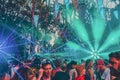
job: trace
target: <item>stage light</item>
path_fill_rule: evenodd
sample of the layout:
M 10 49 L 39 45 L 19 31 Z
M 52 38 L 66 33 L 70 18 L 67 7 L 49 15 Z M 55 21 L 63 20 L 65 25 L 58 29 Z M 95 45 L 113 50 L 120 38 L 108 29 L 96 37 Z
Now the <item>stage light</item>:
M 18 46 L 25 45 L 22 43 L 21 44 L 17 44 L 16 40 L 17 42 L 18 36 L 15 36 L 15 34 L 14 34 L 14 29 L 13 32 L 7 28 L 8 26 L 4 24 L 0 24 L 0 55 L 3 54 L 6 57 L 6 59 L 11 59 L 11 57 L 9 56 L 8 55 L 15 55 L 20 52 L 18 52 Z M 5 52 L 6 54 L 2 53 Z M 7 54 L 9 54 L 7 55 Z M 19 54 L 18 54 L 19 55 Z M 14 57 L 14 56 L 13 56 Z
M 91 53 L 91 54 L 94 60 L 95 59 L 99 59 L 100 58 L 99 53 L 98 51 L 94 51 L 92 52 Z

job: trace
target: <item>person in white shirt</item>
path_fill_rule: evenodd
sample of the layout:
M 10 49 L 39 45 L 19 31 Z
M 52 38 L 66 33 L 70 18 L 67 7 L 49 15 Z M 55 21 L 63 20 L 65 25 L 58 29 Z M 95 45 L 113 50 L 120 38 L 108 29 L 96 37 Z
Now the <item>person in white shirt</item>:
M 70 62 L 71 66 L 71 70 L 70 68 L 69 73 L 70 80 L 73 80 L 78 76 L 76 68 L 77 64 L 77 62 L 76 61 L 72 61 Z
M 100 78 L 103 80 L 111 80 L 110 77 L 110 69 L 105 66 L 104 60 L 100 59 L 99 58 L 96 62 L 96 67 L 99 74 L 100 72 Z

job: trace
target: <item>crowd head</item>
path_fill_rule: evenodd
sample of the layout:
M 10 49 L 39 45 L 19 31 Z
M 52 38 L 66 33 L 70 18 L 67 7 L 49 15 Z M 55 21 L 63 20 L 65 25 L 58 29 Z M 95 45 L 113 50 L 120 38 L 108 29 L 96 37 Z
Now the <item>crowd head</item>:
M 79 66 L 78 64 L 76 68 L 79 76 L 85 75 L 86 72 L 85 67 L 84 65 L 79 64 Z
M 13 66 L 9 66 L 9 65 L 5 58 L 4 57 L 0 57 L 0 80 L 33 80 L 45 80 L 43 79 L 52 80 L 82 80 L 86 80 L 84 79 L 91 80 L 89 79 L 95 80 L 95 78 L 110 80 L 110 78 L 114 79 L 118 79 L 119 80 L 120 76 L 120 53 L 119 51 L 117 52 L 113 52 L 109 54 L 109 60 L 107 60 L 107 66 L 105 60 L 103 59 L 98 59 L 94 61 L 91 59 L 86 60 L 85 63 L 86 64 L 80 63 L 78 65 L 78 62 L 74 60 L 69 61 L 71 62 L 66 62 L 65 64 L 67 65 L 66 67 L 64 65 L 64 59 L 63 60 L 61 59 L 50 60 L 48 59 L 33 59 L 35 60 L 28 62 L 30 63 L 29 65 L 24 63 L 25 64 L 20 63 L 20 62 L 16 64 L 10 64 L 13 65 Z M 11 76 L 10 74 L 10 70 L 13 68 L 14 68 L 13 71 L 14 71 L 14 75 Z M 37 67 L 36 71 L 37 71 L 37 75 L 36 73 L 34 70 L 35 67 Z M 19 68 L 15 70 L 15 67 L 17 67 Z M 63 68 L 64 66 L 66 68 L 64 69 Z M 5 75 L 8 74 L 9 74 L 9 76 Z M 19 66 L 14 66 L 15 65 L 17 65 Z M 15 62 L 14 60 L 13 62 Z M 21 64 L 19 65 L 17 64 Z M 107 72 L 107 76 L 106 74 Z M 96 78 L 95 76 L 96 74 Z M 64 77 L 61 77 L 62 76 Z
M 50 60 L 45 59 L 45 60 L 42 61 L 42 67 L 44 71 L 43 74 L 43 76 L 47 77 L 51 77 L 52 73 L 52 68 L 53 70 L 52 64 Z
M 36 77 L 34 73 L 30 67 L 26 66 L 24 66 L 20 67 L 17 71 L 16 73 L 15 71 L 15 73 L 11 80 L 36 80 Z
M 87 61 L 86 59 L 85 68 L 87 69 L 91 69 L 93 66 L 93 60 L 92 59 L 88 59 Z
M 112 52 L 110 55 L 109 53 L 109 62 L 112 66 L 114 68 L 118 70 L 119 68 L 120 70 L 120 51 L 116 52 Z

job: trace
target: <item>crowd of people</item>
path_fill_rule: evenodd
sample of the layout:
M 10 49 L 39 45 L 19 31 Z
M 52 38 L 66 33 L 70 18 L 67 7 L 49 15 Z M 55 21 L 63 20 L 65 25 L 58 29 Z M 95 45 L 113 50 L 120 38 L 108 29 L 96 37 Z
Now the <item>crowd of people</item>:
M 18 61 L 13 61 L 8 63 L 7 60 L 6 60 L 1 57 L 0 58 L 0 80 L 120 80 L 120 52 L 118 51 L 119 52 L 114 52 L 109 54 L 109 60 L 99 59 L 95 60 L 95 61 L 91 59 L 85 60 L 87 61 L 82 60 L 81 64 L 74 60 L 72 60 L 68 62 L 64 60 L 60 59 L 51 60 L 45 59 L 37 59 L 37 58 L 33 60 L 29 61 L 25 62 L 27 63 L 22 63 Z

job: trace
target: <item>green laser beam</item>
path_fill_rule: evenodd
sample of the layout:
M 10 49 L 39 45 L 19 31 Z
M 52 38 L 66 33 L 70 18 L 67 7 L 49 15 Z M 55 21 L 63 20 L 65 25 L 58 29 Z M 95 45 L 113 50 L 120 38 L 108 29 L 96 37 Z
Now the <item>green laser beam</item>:
M 103 53 L 106 54 L 108 54 L 112 52 L 120 51 L 120 48 L 118 47 L 117 47 L 113 49 L 111 48 L 109 48 L 109 50 L 104 52 L 100 52 L 99 55 L 103 55 Z
M 93 14 L 95 15 L 92 25 L 92 31 L 94 38 L 95 42 L 94 47 L 95 50 L 97 50 L 99 46 L 99 43 L 101 39 L 105 29 L 105 20 L 97 13 Z
M 89 40 L 88 34 L 85 28 L 85 27 L 81 21 L 77 19 L 74 19 L 72 22 L 72 27 L 71 25 L 72 30 L 74 30 L 76 34 L 79 38 L 80 39 L 81 39 L 86 42 L 89 46 L 90 49 L 93 50 L 93 48 Z
M 99 50 L 100 52 L 106 49 L 110 46 L 112 45 L 119 44 L 120 40 L 119 41 L 120 37 L 120 25 L 116 30 L 112 31 L 105 41 L 101 48 Z
M 90 53 L 90 51 L 83 48 L 77 44 L 71 41 L 68 41 L 66 44 L 68 48 L 69 48 L 75 51 L 80 50 L 81 50 L 87 53 Z
M 91 44 L 89 40 L 88 34 L 83 23 L 80 21 L 78 16 L 74 14 L 74 10 L 73 9 L 70 9 L 66 11 L 67 13 L 66 14 L 67 14 L 67 16 L 70 16 L 67 19 L 69 23 L 69 21 L 72 22 L 70 23 L 71 24 L 71 29 L 73 30 L 78 38 L 79 37 L 80 40 L 82 39 L 83 41 L 85 41 L 88 45 L 91 50 L 93 50 L 93 46 Z M 74 15 L 73 15 L 74 14 Z M 74 17 L 74 18 L 73 18 Z
M 110 52 L 111 53 L 110 51 L 106 52 L 102 52 L 98 54 L 101 58 L 106 59 L 110 58 L 109 57 Z

